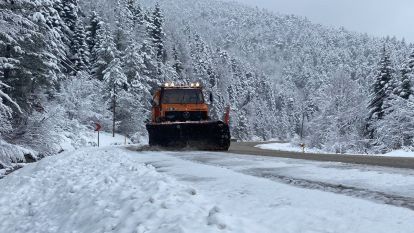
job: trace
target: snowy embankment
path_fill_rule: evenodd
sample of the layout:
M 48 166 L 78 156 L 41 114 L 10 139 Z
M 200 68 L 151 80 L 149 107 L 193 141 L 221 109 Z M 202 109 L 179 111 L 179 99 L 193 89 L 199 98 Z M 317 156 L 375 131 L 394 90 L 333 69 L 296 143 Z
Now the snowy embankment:
M 13 145 L 0 140 L 0 178 L 9 173 L 24 166 L 28 163 L 33 162 L 41 158 L 37 152 L 17 145 Z M 91 147 L 97 147 L 97 132 L 84 132 L 79 138 L 75 139 L 62 135 L 61 142 L 59 145 L 62 151 L 73 151 L 80 148 Z M 130 139 L 124 136 L 116 133 L 114 138 L 111 133 L 104 132 L 100 132 L 100 146 L 103 147 L 118 145 L 126 145 L 132 143 Z
M 221 212 L 220 208 L 204 199 L 195 189 L 179 183 L 174 179 L 157 172 L 151 165 L 140 163 L 128 156 L 122 148 L 90 148 L 72 152 L 66 152 L 56 156 L 46 158 L 35 164 L 31 164 L 17 171 L 0 181 L 0 185 L 8 189 L 0 189 L 0 232 L 30 232 L 34 233 L 47 232 L 67 233 L 72 232 L 92 233 L 111 232 L 215 232 L 258 232 L 251 229 L 261 229 L 250 224 L 246 227 L 242 220 L 229 216 Z
M 36 161 L 38 158 L 38 154 L 34 151 L 24 148 L 20 146 L 10 144 L 5 142 L 0 139 L 0 178 L 16 169 L 22 167 L 25 163 L 32 162 Z
M 282 151 L 297 152 L 302 152 L 302 148 L 299 146 L 293 145 L 290 143 L 266 143 L 262 144 L 256 145 L 257 148 L 268 150 Z M 397 150 L 382 154 L 367 154 L 369 155 L 378 156 L 399 157 L 414 157 L 414 152 L 401 150 Z M 328 154 L 333 154 L 328 152 L 316 149 L 309 148 L 305 148 L 305 153 L 309 153 Z M 344 154 L 353 155 L 359 155 L 357 154 L 346 153 Z
M 84 147 L 93 146 L 96 147 L 98 144 L 98 136 L 97 132 L 90 132 L 88 133 L 84 133 L 81 140 L 84 142 L 80 143 L 77 143 L 76 141 L 69 139 L 63 141 L 61 145 L 62 149 L 65 151 L 72 151 L 80 148 L 79 144 L 84 145 L 80 147 Z M 103 147 L 117 145 L 125 145 L 130 144 L 132 143 L 130 139 L 124 136 L 116 133 L 114 138 L 111 133 L 105 132 L 100 132 L 99 135 L 99 141 L 100 147 Z

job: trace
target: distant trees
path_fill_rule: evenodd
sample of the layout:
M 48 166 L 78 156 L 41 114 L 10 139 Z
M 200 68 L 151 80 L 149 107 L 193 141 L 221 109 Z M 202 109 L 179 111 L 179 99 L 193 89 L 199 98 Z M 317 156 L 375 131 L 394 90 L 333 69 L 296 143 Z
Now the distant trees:
M 318 110 L 314 115 L 306 128 L 311 131 L 308 135 L 309 146 L 324 149 L 338 153 L 344 153 L 350 151 L 357 151 L 361 149 L 361 145 L 360 141 L 363 137 L 363 132 L 366 113 L 364 102 L 366 101 L 365 93 L 351 77 L 349 73 L 340 68 L 336 74 L 331 77 L 327 82 L 323 84 L 317 98 Z
M 414 105 L 413 86 L 412 82 L 414 81 L 413 71 L 414 63 L 414 56 L 412 52 L 409 56 L 400 73 L 395 74 L 393 81 L 389 82 L 396 84 L 393 92 L 387 91 L 385 93 L 386 97 L 383 104 L 385 107 L 381 118 L 374 122 L 372 126 L 374 132 L 373 136 L 375 149 L 382 152 L 393 149 L 408 148 L 414 146 Z

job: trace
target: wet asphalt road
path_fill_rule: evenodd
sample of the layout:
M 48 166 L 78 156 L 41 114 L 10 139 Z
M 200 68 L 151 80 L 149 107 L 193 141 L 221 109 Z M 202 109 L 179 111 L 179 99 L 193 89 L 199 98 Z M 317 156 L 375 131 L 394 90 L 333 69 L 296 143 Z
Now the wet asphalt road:
M 414 158 L 394 157 L 389 157 L 366 155 L 350 155 L 328 154 L 299 153 L 295 152 L 276 151 L 260 149 L 255 147 L 258 144 L 262 144 L 264 143 L 250 142 L 232 142 L 230 148 L 228 152 L 232 153 L 250 155 L 254 155 L 276 157 L 298 159 L 309 160 L 314 161 L 337 162 L 354 164 L 367 165 L 388 167 L 399 168 L 403 168 L 414 169 Z

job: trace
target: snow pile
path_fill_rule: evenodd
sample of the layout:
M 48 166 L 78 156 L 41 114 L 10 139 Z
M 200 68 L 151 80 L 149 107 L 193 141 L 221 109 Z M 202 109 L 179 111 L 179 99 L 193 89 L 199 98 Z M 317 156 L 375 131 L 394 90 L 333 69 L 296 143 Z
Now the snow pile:
M 122 145 L 125 145 L 132 144 L 131 140 L 125 136 L 119 134 L 115 134 L 115 137 L 113 137 L 111 133 L 101 132 L 100 133 L 100 146 Z M 95 136 L 95 140 L 97 140 L 97 133 L 95 133 L 94 138 Z
M 157 232 L 161 233 L 184 232 L 253 232 L 239 219 L 235 219 L 222 212 L 220 208 L 208 202 L 193 188 L 179 183 L 175 180 L 157 172 L 151 165 L 138 163 L 128 156 L 122 148 L 90 148 L 70 153 L 66 152 L 56 156 L 46 158 L 35 164 L 30 164 L 6 177 L 0 181 L 0 186 L 9 188 L 0 190 L 0 232 L 30 233 L 51 232 L 67 233 L 78 232 L 92 233 L 111 232 Z
M 280 151 L 297 152 L 302 152 L 302 148 L 298 145 L 294 145 L 291 143 L 264 143 L 266 144 L 261 144 L 254 146 L 261 149 L 270 150 Z M 404 150 L 400 149 L 402 150 L 397 150 L 393 151 L 383 154 L 370 154 L 368 155 L 379 156 L 400 157 L 414 157 L 414 152 Z M 305 146 L 305 152 L 308 153 L 330 154 L 333 154 L 328 152 L 312 148 L 306 148 Z M 362 155 L 360 154 L 344 153 L 347 155 Z
M 14 165 L 14 164 L 18 163 L 29 162 L 25 160 L 29 159 L 33 161 L 38 159 L 37 158 L 37 153 L 34 151 L 15 145 L 10 144 L 0 139 L 0 177 L 6 173 L 6 169 L 12 169 Z
M 78 149 L 82 147 L 91 147 L 89 146 L 97 147 L 98 139 L 97 132 L 93 132 L 92 130 L 89 132 L 85 132 L 79 133 L 79 138 L 75 139 L 70 136 L 65 135 L 60 145 L 64 151 L 72 151 Z M 133 143 L 128 137 L 116 133 L 114 138 L 111 133 L 105 132 L 100 132 L 99 139 L 100 137 L 100 147 L 103 147 L 115 145 L 128 145 Z
M 395 150 L 384 154 L 380 154 L 377 156 L 382 156 L 399 157 L 414 157 L 414 153 L 413 151 L 409 151 L 401 149 L 399 150 Z
M 298 152 L 302 152 L 302 150 L 299 146 L 295 146 L 290 143 L 268 143 L 264 144 L 261 144 L 254 146 L 261 149 L 283 151 Z M 307 150 L 306 148 L 306 152 L 309 152 L 308 148 Z

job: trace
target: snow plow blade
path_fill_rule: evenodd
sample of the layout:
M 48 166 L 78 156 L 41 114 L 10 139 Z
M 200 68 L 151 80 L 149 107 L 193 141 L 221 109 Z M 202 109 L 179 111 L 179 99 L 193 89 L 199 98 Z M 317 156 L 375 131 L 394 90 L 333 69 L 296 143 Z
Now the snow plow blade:
M 150 123 L 146 125 L 147 130 L 149 134 L 149 145 L 177 149 L 183 149 L 183 148 L 212 151 L 227 151 L 230 145 L 230 135 L 229 126 L 221 121 L 212 121 L 200 122 L 176 122 L 154 123 Z

